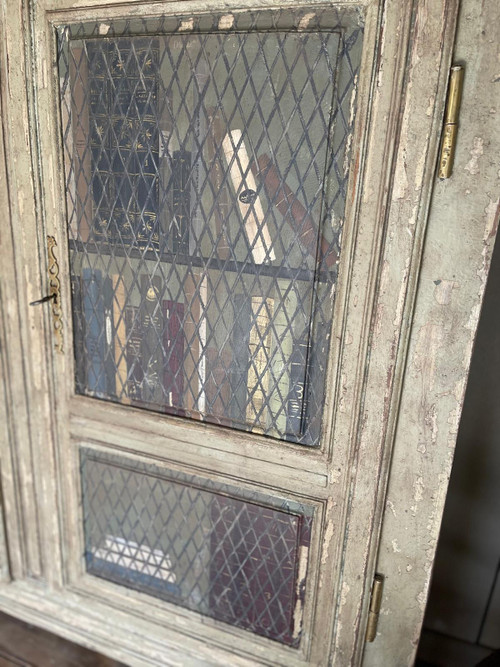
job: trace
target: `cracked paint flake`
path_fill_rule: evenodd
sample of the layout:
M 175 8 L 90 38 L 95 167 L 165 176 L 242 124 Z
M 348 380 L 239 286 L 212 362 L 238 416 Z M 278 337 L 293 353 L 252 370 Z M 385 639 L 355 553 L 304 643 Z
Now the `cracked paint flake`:
M 234 15 L 232 14 L 228 14 L 220 17 L 218 24 L 218 28 L 221 30 L 227 30 L 233 27 L 234 23 Z
M 308 27 L 311 20 L 315 17 L 315 13 L 313 12 L 309 12 L 311 13 L 306 13 L 300 20 L 298 24 L 298 30 L 304 30 Z
M 184 31 L 193 30 L 194 26 L 194 18 L 190 18 L 182 21 L 179 27 L 179 31 Z

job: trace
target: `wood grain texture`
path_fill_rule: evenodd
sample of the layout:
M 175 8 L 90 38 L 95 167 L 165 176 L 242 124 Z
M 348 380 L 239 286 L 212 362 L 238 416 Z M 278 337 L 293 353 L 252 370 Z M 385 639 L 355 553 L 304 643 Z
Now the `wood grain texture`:
M 365 652 L 365 665 L 377 667 L 388 664 L 383 656 L 391 653 L 394 665 L 413 665 L 420 633 L 463 402 L 469 363 L 499 219 L 499 191 L 498 156 L 500 149 L 498 126 L 498 83 L 493 83 L 498 73 L 498 42 L 494 33 L 500 19 L 498 3 L 493 0 L 475 1 L 463 0 L 453 61 L 465 64 L 465 76 L 457 151 L 453 174 L 449 180 L 435 183 L 407 361 L 407 371 L 404 381 L 377 568 L 387 576 L 377 640 Z

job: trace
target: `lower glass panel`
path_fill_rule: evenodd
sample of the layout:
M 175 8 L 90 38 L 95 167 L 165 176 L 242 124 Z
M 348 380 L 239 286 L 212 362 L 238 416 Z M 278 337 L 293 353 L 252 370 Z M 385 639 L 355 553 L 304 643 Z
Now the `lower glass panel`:
M 251 493 L 196 477 L 83 448 L 81 453 L 86 566 L 89 573 L 176 604 L 293 647 L 300 644 L 302 620 L 301 612 L 305 588 L 313 508 L 256 493 Z

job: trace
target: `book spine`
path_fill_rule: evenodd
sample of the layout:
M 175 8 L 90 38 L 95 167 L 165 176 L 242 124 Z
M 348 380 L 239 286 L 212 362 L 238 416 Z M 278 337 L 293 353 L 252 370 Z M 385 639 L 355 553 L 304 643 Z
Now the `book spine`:
M 298 338 L 294 341 L 292 354 L 290 362 L 290 389 L 287 400 L 287 435 L 291 438 L 298 439 L 303 432 L 304 416 L 306 412 L 306 374 L 308 365 L 309 345 L 309 332 L 306 327 Z
M 73 343 L 75 363 L 75 382 L 76 392 L 80 394 L 84 393 L 86 384 L 85 377 L 85 347 L 83 307 L 81 281 L 80 276 L 75 275 L 71 275 L 72 306 L 73 324 Z
M 200 385 L 200 375 L 198 369 L 202 352 L 200 343 L 199 326 L 201 311 L 201 303 L 199 286 L 200 280 L 200 273 L 194 269 L 186 275 L 184 283 L 184 292 L 186 300 L 186 313 L 184 327 L 186 346 L 188 350 L 184 365 L 186 382 L 184 404 L 189 416 L 196 419 L 201 417 L 199 409 L 199 395 L 204 392 L 204 387 Z
M 102 275 L 100 271 L 89 269 L 82 269 L 82 292 L 83 310 L 85 326 L 84 343 L 86 366 L 86 389 L 94 395 L 102 397 L 106 394 L 105 347 L 104 314 L 104 307 L 102 295 Z
M 70 232 L 73 239 L 87 242 L 92 224 L 92 199 L 89 192 L 89 184 L 91 180 L 91 153 L 89 149 L 90 138 L 89 125 L 89 108 L 87 95 L 89 83 L 88 62 L 86 51 L 83 47 L 71 46 L 69 57 L 69 70 L 71 86 L 68 87 L 69 99 L 62 107 L 70 109 L 72 133 L 68 133 L 68 143 L 71 135 L 74 141 L 68 144 L 68 150 L 72 153 L 69 157 L 68 164 L 73 164 L 73 180 L 71 189 L 73 193 L 73 201 L 68 201 L 68 210 L 72 211 L 70 225 Z
M 91 196 L 85 195 L 91 201 L 92 213 L 90 232 L 93 240 L 100 242 L 108 241 L 111 210 L 110 196 L 114 189 L 114 182 L 110 162 L 110 138 L 111 128 L 110 105 L 109 56 L 109 43 L 98 44 L 92 41 L 87 41 L 88 61 L 88 85 L 91 176 L 89 180 Z M 87 182 L 81 185 L 88 191 Z
M 103 295 L 104 323 L 104 336 L 105 340 L 104 345 L 104 360 L 106 380 L 106 392 L 108 396 L 116 397 L 117 392 L 116 381 L 116 372 L 114 356 L 115 350 L 115 335 L 113 312 L 113 302 L 114 296 L 112 280 L 109 276 L 106 276 L 103 282 Z
M 167 405 L 181 411 L 183 407 L 184 383 L 184 368 L 185 346 L 183 326 L 185 309 L 184 304 L 170 300 L 163 300 L 163 309 L 165 325 L 164 329 L 163 344 L 165 359 L 163 380 L 165 391 Z
M 188 255 L 189 251 L 189 228 L 190 206 L 190 194 L 189 183 L 191 159 L 191 153 L 183 149 L 172 152 L 172 208 L 171 243 L 172 253 Z
M 275 301 L 276 307 L 273 320 L 273 336 L 271 366 L 271 382 L 269 400 L 269 406 L 272 417 L 272 422 L 278 436 L 283 437 L 287 431 L 287 399 L 290 389 L 291 360 L 293 345 L 293 325 L 297 309 L 297 295 L 294 289 L 290 289 L 290 282 L 282 279 L 277 279 Z
M 206 387 L 207 417 L 207 421 L 221 425 L 231 426 L 232 422 L 229 415 L 229 409 L 231 398 L 231 374 L 232 352 L 228 343 L 220 349 L 210 345 L 207 351 L 207 365 L 208 369 Z
M 163 407 L 165 400 L 162 386 L 163 380 L 163 313 L 161 300 L 162 292 L 162 279 L 158 276 L 142 275 L 141 280 L 141 298 L 140 315 L 142 333 L 141 352 L 141 359 L 143 370 L 142 400 L 147 403 Z
M 247 383 L 248 395 L 248 401 L 246 413 L 246 419 L 254 431 L 266 431 L 269 425 L 269 404 L 270 366 L 272 331 L 270 324 L 272 319 L 274 306 L 274 298 L 251 297 L 252 321 L 249 336 L 249 352 L 250 360 Z
M 251 325 L 251 300 L 247 295 L 237 294 L 234 298 L 234 322 L 232 334 L 232 342 L 233 354 L 230 374 L 231 396 L 229 407 L 229 414 L 234 423 L 245 424 L 248 399 L 248 375 L 250 362 L 249 355 L 249 340 Z
M 114 296 L 112 303 L 113 322 L 114 334 L 114 365 L 116 370 L 115 385 L 117 398 L 123 403 L 129 403 L 127 380 L 127 359 L 126 355 L 127 337 L 127 333 L 125 321 L 125 286 L 122 276 L 115 274 L 111 276 Z
M 239 209 L 254 262 L 260 264 L 274 260 L 275 256 L 269 231 L 265 220 L 263 208 L 260 198 L 257 194 L 257 186 L 250 165 L 249 156 L 243 138 L 241 129 L 234 129 L 226 134 L 222 142 L 224 155 L 229 171 L 230 176 L 237 199 Z
M 191 206 L 189 227 L 191 231 L 189 242 L 189 253 L 193 256 L 202 256 L 202 240 L 205 224 L 201 203 L 206 180 L 206 169 L 203 157 L 203 152 L 207 138 L 207 115 L 204 104 L 204 97 L 205 89 L 209 76 L 209 65 L 205 58 L 200 54 L 195 65 L 194 80 L 192 88 L 193 95 L 190 128 L 192 139 L 190 184 Z
M 139 317 L 139 309 L 134 306 L 126 306 L 125 311 L 126 343 L 127 385 L 127 395 L 133 404 L 142 405 L 143 370 L 141 350 L 142 338 L 142 329 Z
M 294 230 L 301 245 L 312 257 L 317 258 L 318 242 L 321 246 L 321 258 L 329 269 L 337 262 L 337 255 L 333 249 L 331 250 L 324 236 L 319 235 L 319 227 L 315 222 L 287 184 L 283 180 L 276 166 L 265 153 L 259 157 L 256 164 L 252 162 L 252 172 L 263 182 L 267 195 L 277 209 Z
M 138 247 L 142 249 L 154 249 L 158 251 L 160 247 L 159 192 L 159 135 L 157 119 L 158 107 L 158 82 L 159 42 L 157 38 L 134 38 L 134 48 L 139 72 L 130 74 L 131 96 L 130 113 L 133 117 L 133 122 L 140 128 L 134 148 L 137 156 L 138 168 L 138 181 L 137 196 L 138 222 L 135 230 Z
M 212 107 L 207 110 L 209 125 L 209 130 L 207 140 L 207 163 L 209 167 L 209 178 L 213 189 L 215 224 L 215 235 L 218 257 L 223 260 L 229 258 L 231 254 L 231 250 L 228 238 L 228 219 L 231 206 L 230 196 L 227 184 L 224 178 L 224 168 L 221 150 L 222 141 L 226 133 L 220 111 Z
M 251 628 L 253 632 L 289 643 L 293 642 L 294 614 L 296 610 L 298 565 L 300 556 L 299 547 L 301 517 L 228 497 L 214 496 L 210 509 L 213 528 L 211 532 L 210 611 L 214 617 L 241 628 Z

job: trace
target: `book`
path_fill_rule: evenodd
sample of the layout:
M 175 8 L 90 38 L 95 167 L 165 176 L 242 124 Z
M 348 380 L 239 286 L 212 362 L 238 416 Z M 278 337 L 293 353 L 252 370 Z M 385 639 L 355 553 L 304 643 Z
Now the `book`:
M 115 274 L 111 276 L 114 295 L 112 306 L 114 335 L 114 363 L 116 371 L 115 384 L 115 389 L 117 397 L 122 403 L 129 403 L 127 388 L 127 359 L 126 355 L 127 339 L 127 333 L 125 319 L 125 286 L 122 276 Z
M 249 357 L 249 364 L 247 381 L 248 397 L 246 412 L 246 422 L 250 424 L 253 431 L 266 431 L 269 425 L 269 407 L 270 365 L 272 330 L 270 325 L 273 316 L 274 298 L 251 297 L 251 324 L 248 341 Z
M 336 263 L 338 258 L 336 253 L 330 246 L 324 236 L 319 233 L 319 227 L 287 184 L 283 180 L 276 165 L 268 155 L 264 154 L 258 157 L 257 163 L 252 162 L 252 172 L 263 182 L 267 195 L 274 205 L 296 233 L 296 237 L 304 249 L 316 259 L 318 252 L 318 244 L 320 244 L 321 255 L 320 260 L 324 261 L 328 269 Z
M 207 160 L 209 167 L 209 177 L 212 189 L 215 224 L 215 237 L 218 257 L 223 260 L 231 257 L 231 250 L 228 238 L 228 219 L 231 207 L 231 200 L 227 182 L 224 177 L 224 167 L 221 146 L 226 131 L 220 110 L 210 106 L 207 110 L 208 120 L 208 132 L 206 144 Z
M 283 437 L 287 431 L 287 400 L 289 392 L 291 369 L 291 361 L 293 345 L 293 331 L 297 308 L 297 294 L 289 280 L 276 278 L 275 309 L 273 320 L 273 331 L 270 368 L 271 374 L 271 380 L 269 390 L 269 407 L 271 415 L 273 428 L 279 437 Z
M 86 383 L 85 372 L 84 319 L 83 310 L 81 280 L 80 276 L 72 274 L 71 279 L 72 306 L 73 328 L 73 342 L 75 365 L 75 388 L 77 393 L 82 394 L 85 392 Z
M 232 422 L 229 415 L 229 409 L 231 398 L 231 372 L 232 352 L 229 344 L 226 344 L 220 349 L 212 345 L 207 348 L 207 371 L 206 387 L 207 421 L 221 425 L 231 426 Z
M 204 234 L 205 224 L 202 202 L 203 193 L 206 186 L 206 168 L 203 156 L 203 151 L 206 144 L 207 134 L 207 116 L 204 104 L 205 89 L 210 75 L 209 65 L 202 51 L 195 60 L 192 90 L 192 104 L 189 131 L 191 138 L 191 165 L 189 182 L 190 186 L 190 201 L 191 205 L 189 225 L 190 232 L 189 241 L 189 253 L 193 256 L 202 256 L 202 242 Z
M 89 42 L 89 82 L 92 170 L 91 186 L 94 209 L 93 235 L 97 241 L 158 250 L 160 237 L 158 213 L 158 130 L 156 118 L 158 51 L 158 43 L 156 39 L 134 37 L 121 39 L 115 42 Z
M 308 518 L 267 507 L 220 495 L 214 495 L 210 508 L 212 520 L 210 570 L 210 614 L 236 627 L 251 629 L 255 633 L 293 645 L 298 644 L 300 627 L 296 627 L 297 602 L 304 593 L 296 586 L 301 564 L 303 574 L 307 565 L 307 553 L 310 537 L 303 528 Z
M 158 406 L 163 406 L 165 399 L 163 388 L 163 369 L 164 365 L 163 350 L 163 313 L 162 302 L 163 288 L 162 279 L 158 276 L 145 275 L 141 275 L 141 304 L 139 308 L 139 315 L 142 337 L 140 350 L 143 373 L 141 399 L 146 403 Z
M 163 372 L 163 382 L 166 400 L 166 405 L 177 409 L 176 414 L 183 408 L 185 343 L 183 327 L 185 308 L 184 304 L 170 300 L 163 300 L 163 313 L 165 325 L 163 335 L 163 346 L 165 358 Z
M 309 347 L 309 332 L 306 327 L 302 332 L 293 342 L 293 349 L 290 361 L 290 388 L 287 400 L 287 421 L 286 425 L 287 439 L 297 440 L 301 436 L 303 431 L 304 417 L 306 413 L 306 377 L 308 365 Z
M 171 249 L 172 253 L 188 255 L 190 239 L 189 233 L 190 211 L 190 194 L 189 181 L 191 165 L 191 153 L 184 149 L 173 151 L 172 160 L 172 222 L 170 226 Z
M 127 381 L 126 393 L 132 404 L 141 405 L 142 401 L 143 372 L 141 348 L 142 340 L 142 329 L 140 320 L 138 314 L 138 307 L 134 306 L 126 306 L 125 311 L 126 345 Z
M 249 341 L 251 325 L 251 301 L 249 296 L 245 294 L 236 294 L 233 299 L 234 314 L 233 319 L 234 323 L 232 331 L 232 357 L 230 375 L 231 397 L 229 405 L 229 415 L 234 422 L 243 425 L 246 421 L 246 416 L 248 397 L 249 347 Z
M 68 133 L 68 143 L 67 148 L 70 153 L 69 159 L 73 165 L 71 190 L 73 197 L 73 201 L 68 201 L 68 209 L 70 213 L 70 232 L 73 239 L 87 242 L 89 238 L 93 215 L 92 208 L 92 198 L 88 188 L 91 181 L 91 160 L 89 124 L 89 106 L 87 97 L 89 81 L 87 51 L 81 46 L 71 45 L 69 56 L 69 70 L 70 86 L 68 87 L 69 99 L 61 108 L 69 107 L 71 119 L 71 133 Z
M 116 382 L 115 351 L 115 332 L 114 325 L 113 304 L 114 294 L 112 280 L 108 275 L 103 280 L 102 290 L 104 326 L 104 363 L 106 382 L 106 394 L 111 397 L 112 396 L 116 398 L 117 391 Z
M 81 284 L 84 324 L 84 343 L 85 377 L 84 385 L 86 392 L 99 397 L 104 397 L 107 391 L 106 382 L 105 357 L 104 302 L 102 296 L 102 287 L 103 283 L 101 271 L 85 268 L 82 272 L 82 280 Z
M 257 193 L 257 187 L 254 176 L 250 168 L 250 160 L 241 129 L 233 129 L 226 134 L 222 141 L 223 151 L 236 197 L 239 211 L 241 216 L 253 260 L 257 265 L 275 260 L 275 253 L 272 246 L 272 242 L 265 218 L 261 200 Z

